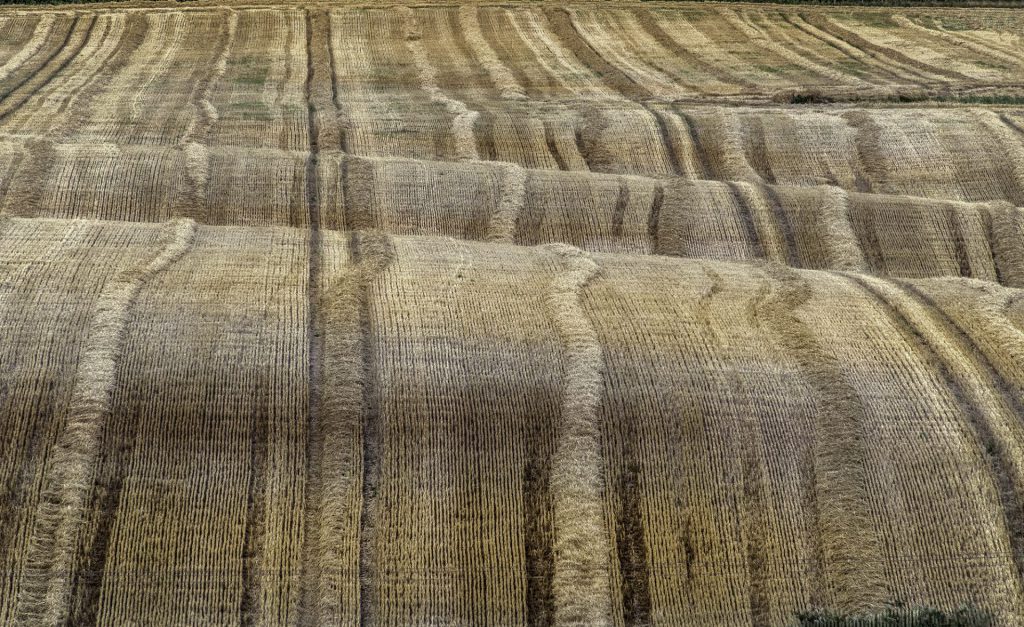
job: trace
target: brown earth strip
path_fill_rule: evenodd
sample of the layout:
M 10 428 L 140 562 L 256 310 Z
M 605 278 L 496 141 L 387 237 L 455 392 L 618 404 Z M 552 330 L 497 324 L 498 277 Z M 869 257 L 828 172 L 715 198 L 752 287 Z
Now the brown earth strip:
M 770 599 L 766 578 L 766 569 L 768 558 L 766 548 L 769 540 L 766 536 L 764 516 L 765 502 L 765 485 L 761 459 L 745 435 L 741 437 L 744 510 L 749 521 L 745 531 L 747 568 L 750 581 L 749 601 L 752 626 L 763 627 L 769 624 Z
M 516 225 L 516 244 L 531 246 L 541 243 L 541 228 L 546 218 L 547 205 L 531 201 L 535 196 L 531 191 L 534 187 L 534 178 L 528 176 L 524 197 L 524 203 Z
M 749 152 L 747 160 L 766 183 L 773 185 L 777 183 L 776 177 L 773 171 L 768 151 L 768 144 L 765 136 L 764 121 L 760 118 L 746 118 L 744 124 L 748 140 L 747 144 Z
M 754 219 L 752 210 L 745 197 L 742 190 L 739 189 L 735 183 L 729 181 L 728 186 L 734 201 L 739 209 L 740 216 L 742 225 L 744 229 L 746 241 L 753 251 L 754 257 L 762 260 L 765 256 L 764 246 L 758 233 Z
M 553 157 L 557 163 L 558 169 L 563 171 L 568 170 L 567 164 L 558 147 L 551 126 L 551 122 L 545 120 L 543 124 L 545 133 L 545 141 L 549 152 Z
M 340 191 L 340 206 L 339 208 L 342 213 L 342 217 L 340 221 L 340 227 L 345 230 L 355 230 L 351 224 L 351 213 L 358 202 L 360 206 L 365 206 L 366 201 L 359 203 L 352 195 L 350 187 L 350 176 L 351 158 L 346 152 L 341 158 L 339 163 Z M 357 227 L 361 229 L 373 228 L 369 225 Z
M 574 129 L 574 139 L 577 150 L 586 166 L 588 171 L 594 171 L 591 159 L 589 155 L 590 146 L 591 142 L 586 137 L 584 133 L 584 129 L 577 125 Z M 589 124 L 589 122 L 584 122 L 584 124 Z
M 862 211 L 856 212 L 853 216 L 851 222 L 867 261 L 869 270 L 874 273 L 882 275 L 888 274 L 887 263 L 881 252 L 881 245 L 878 237 L 876 220 L 873 208 L 867 207 Z
M 260 571 L 260 559 L 265 549 L 267 541 L 265 537 L 265 521 L 266 481 L 269 427 L 269 416 L 266 411 L 266 401 L 257 404 L 258 409 L 251 418 L 250 437 L 250 454 L 248 469 L 242 562 L 242 593 L 239 609 L 239 622 L 243 625 L 258 625 L 264 623 L 266 617 L 260 616 L 260 600 L 262 595 Z
M 651 625 L 651 603 L 648 578 L 647 551 L 641 506 L 641 483 L 642 468 L 633 443 L 636 438 L 635 429 L 627 429 L 622 454 L 624 466 L 617 485 L 619 508 L 616 518 L 616 546 L 622 582 L 621 589 L 623 608 L 624 625 Z
M 473 124 L 473 133 L 476 144 L 476 150 L 480 159 L 488 161 L 498 161 L 497 149 L 495 143 L 494 120 L 494 113 L 484 110 L 478 109 L 478 114 Z
M 772 289 L 760 305 L 765 324 L 773 329 L 782 347 L 796 363 L 814 392 L 820 413 L 814 428 L 814 471 L 824 563 L 823 577 L 830 598 L 839 611 L 864 611 L 873 608 L 880 609 L 889 598 L 879 537 L 869 522 L 872 518 L 865 466 L 867 442 L 863 431 L 866 418 L 862 399 L 847 379 L 842 365 L 799 317 L 798 312 L 811 298 L 810 286 L 800 274 L 787 267 L 769 266 L 769 275 L 773 280 Z
M 714 178 L 711 173 L 712 171 L 711 161 L 709 157 L 697 130 L 696 123 L 691 115 L 681 111 L 676 107 L 674 109 L 677 115 L 686 125 L 690 140 L 701 171 L 699 174 L 699 179 L 710 179 Z
M 672 172 L 677 176 L 683 175 L 684 173 L 679 160 L 679 156 L 674 142 L 661 112 L 650 106 L 645 105 L 645 108 L 655 120 L 661 142 L 667 154 L 672 168 Z
M 960 276 L 968 278 L 972 276 L 972 272 L 962 227 L 958 213 L 954 207 L 947 207 L 945 213 L 945 218 L 948 223 L 953 236 L 953 243 Z
M 614 236 L 619 237 L 623 237 L 623 227 L 625 212 L 630 200 L 630 192 L 628 182 L 624 179 L 619 179 L 619 189 L 612 219 L 612 231 Z
M 320 217 L 318 173 L 320 142 L 320 129 L 317 104 L 314 97 L 314 84 L 319 72 L 314 58 L 314 20 L 308 8 L 305 12 L 307 72 L 305 87 L 308 115 L 309 155 L 307 159 L 305 179 L 305 196 L 308 213 L 309 236 L 308 253 L 307 301 L 308 367 L 309 394 L 307 402 L 308 432 L 315 433 L 320 420 L 317 398 L 322 368 L 321 343 L 316 332 L 320 314 L 322 242 L 320 230 Z M 317 29 L 322 31 L 322 23 L 327 21 L 326 14 L 319 12 L 317 16 Z M 331 63 L 332 103 L 336 103 L 336 92 L 334 92 L 333 67 Z M 331 40 L 329 20 L 325 39 Z
M 319 331 L 322 322 L 320 313 L 322 274 L 321 263 L 323 258 L 320 217 L 318 175 L 320 136 L 320 128 L 314 83 L 319 72 L 314 57 L 314 19 L 309 9 L 305 10 L 306 68 L 305 94 L 307 105 L 307 126 L 309 149 L 305 171 L 305 203 L 307 207 L 309 235 L 307 258 L 308 273 L 306 286 L 307 316 L 306 324 L 307 342 L 307 375 L 308 383 L 306 441 L 305 449 L 307 470 L 320 460 L 313 439 L 319 432 L 321 421 L 321 383 L 323 375 L 323 339 Z M 316 614 L 324 610 L 319 599 L 311 599 L 308 584 L 302 589 L 302 610 Z M 327 19 L 324 13 L 318 13 L 318 28 Z M 314 478 L 311 488 L 315 491 L 321 487 Z M 330 39 L 329 27 L 325 36 Z
M 1021 246 L 1021 239 L 1024 232 L 1024 214 L 1022 210 L 1007 203 L 996 203 L 987 210 L 985 220 L 990 248 L 994 262 L 998 282 L 1010 287 L 1024 288 L 1024 251 Z
M 539 420 L 530 420 L 526 429 L 527 458 L 523 470 L 523 521 L 525 541 L 526 612 L 527 624 L 540 627 L 554 624 L 554 594 L 553 590 L 554 554 L 553 504 L 549 487 L 554 444 L 550 436 L 551 430 L 544 427 Z
M 653 253 L 659 254 L 659 244 L 660 216 L 662 207 L 664 200 L 664 183 L 658 182 L 655 188 L 650 208 L 648 212 L 648 233 L 651 240 L 651 249 Z
M 576 143 L 580 154 L 587 166 L 588 170 L 596 172 L 606 172 L 615 167 L 616 161 L 607 144 L 606 131 L 610 125 L 607 115 L 600 107 L 589 107 L 583 110 L 583 120 L 576 132 Z
M 381 481 L 380 454 L 381 447 L 379 393 L 377 388 L 378 366 L 376 362 L 377 347 L 372 312 L 370 285 L 373 279 L 381 274 L 394 259 L 394 249 L 391 240 L 385 235 L 356 232 L 351 235 L 349 247 L 351 263 L 360 267 L 363 274 L 359 300 L 359 320 L 362 354 L 362 436 L 363 446 L 362 507 L 360 515 L 359 534 L 359 620 L 361 625 L 376 624 L 379 605 L 383 603 L 374 587 L 379 575 L 374 545 L 376 541 L 377 503 L 376 495 Z
M 996 280 L 999 284 L 1004 284 L 1002 261 L 997 244 L 994 212 L 991 209 L 983 213 L 983 219 L 990 257 L 992 257 Z
M 801 260 L 792 223 L 788 212 L 784 208 L 777 192 L 773 187 L 760 187 L 771 210 L 777 225 L 783 237 L 787 264 L 792 267 L 800 267 Z
M 309 153 L 306 166 L 306 188 L 305 192 L 310 233 L 309 262 L 309 301 L 310 305 L 309 318 L 313 322 L 316 318 L 315 305 L 318 301 L 319 296 L 318 292 L 320 280 L 320 262 L 322 257 L 320 228 L 321 220 L 319 200 L 318 167 L 322 128 L 320 124 L 318 103 L 315 102 L 315 81 L 319 73 L 314 62 L 313 16 L 307 9 L 306 14 L 307 72 L 305 92 L 307 102 L 308 118 Z M 311 368 L 316 356 L 310 354 Z
M 882 152 L 880 139 L 881 129 L 868 113 L 863 111 L 853 111 L 842 116 L 855 131 L 855 141 L 857 165 L 854 170 L 855 182 L 855 191 L 864 192 L 873 192 L 876 185 L 884 181 L 885 165 L 881 157 Z

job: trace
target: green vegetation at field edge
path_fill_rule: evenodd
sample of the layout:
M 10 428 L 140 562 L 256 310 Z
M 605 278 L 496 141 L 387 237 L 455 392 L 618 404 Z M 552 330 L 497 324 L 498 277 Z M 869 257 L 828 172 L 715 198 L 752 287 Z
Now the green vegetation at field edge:
M 901 603 L 895 603 L 884 611 L 876 614 L 858 615 L 838 613 L 826 610 L 818 610 L 799 613 L 797 619 L 799 627 L 991 627 L 994 623 L 991 615 L 971 605 L 967 605 L 952 611 L 945 611 L 934 608 L 916 607 L 907 607 Z

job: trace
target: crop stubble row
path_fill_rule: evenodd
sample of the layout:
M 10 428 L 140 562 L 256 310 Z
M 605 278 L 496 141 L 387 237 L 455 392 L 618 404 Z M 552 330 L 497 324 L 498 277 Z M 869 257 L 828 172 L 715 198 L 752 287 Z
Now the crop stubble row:
M 8 291 L 2 315 L 16 338 L 5 344 L 14 383 L 4 396 L 11 462 L 5 469 L 6 617 L 39 609 L 117 620 L 158 616 L 168 620 L 292 620 L 305 611 L 351 621 L 361 609 L 379 620 L 519 621 L 571 612 L 574 603 L 598 615 L 716 622 L 779 621 L 803 606 L 871 607 L 893 596 L 944 607 L 967 595 L 1006 618 L 1019 613 L 1020 441 L 1022 313 L 1016 291 L 989 283 L 936 279 L 911 281 L 703 260 L 646 257 L 438 239 L 324 231 L 318 331 L 322 345 L 316 433 L 306 433 L 308 240 L 301 230 L 10 219 L 3 227 Z M 47 501 L 33 488 L 63 466 L 92 479 L 71 484 L 78 508 L 59 510 L 77 548 L 68 570 L 31 556 L 47 539 Z M 111 390 L 86 425 L 100 444 L 67 463 L 58 454 L 78 381 L 100 376 Z M 105 302 L 121 275 L 137 283 L 116 314 L 122 329 L 107 371 L 90 368 L 89 347 L 103 339 Z M 44 565 L 68 576 L 68 606 L 39 595 Z M 43 321 L 55 309 L 38 306 L 41 294 L 62 304 L 67 327 Z M 154 253 L 169 261 L 154 269 Z
M 765 106 L 775 90 L 812 89 L 845 98 L 856 89 L 875 99 L 907 89 L 1014 92 L 1024 58 L 1012 39 L 980 29 L 962 31 L 916 12 L 875 23 L 870 16 L 686 7 L 679 10 L 560 8 L 298 9 L 19 13 L 0 17 L 0 30 L 21 44 L 0 48 L 0 203 L 0 318 L 8 329 L 2 407 L 4 426 L 1 619 L 198 622 L 781 623 L 810 606 L 867 611 L 892 600 L 947 608 L 971 600 L 1009 624 L 1024 614 L 1023 318 L 1021 127 L 1014 109 Z M 743 107 L 671 102 L 688 98 L 743 102 Z M 937 57 L 952 39 L 963 43 L 955 59 Z M 686 41 L 701 41 L 700 56 L 684 54 Z

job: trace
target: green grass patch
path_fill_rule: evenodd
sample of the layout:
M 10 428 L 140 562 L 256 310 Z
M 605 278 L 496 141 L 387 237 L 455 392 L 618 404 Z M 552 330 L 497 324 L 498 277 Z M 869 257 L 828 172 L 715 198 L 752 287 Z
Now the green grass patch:
M 274 118 L 270 111 L 269 107 L 264 102 L 256 101 L 245 101 L 241 102 L 231 103 L 228 107 L 229 113 L 234 117 L 246 118 L 264 121 L 272 121 Z
M 721 2 L 735 2 L 798 5 L 846 6 L 851 7 L 966 7 L 1021 8 L 1020 0 L 696 0 L 700 1 Z
M 796 618 L 800 627 L 994 627 L 995 623 L 991 615 L 971 605 L 950 611 L 921 607 L 907 607 L 898 603 L 877 614 L 860 615 L 837 613 L 825 610 L 804 612 L 798 614 Z
M 971 30 L 971 28 L 967 21 L 962 18 L 954 16 L 934 16 L 932 19 L 942 28 L 949 31 L 962 31 Z
M 807 105 L 841 103 L 887 103 L 898 104 L 921 103 L 955 103 L 973 105 L 1004 105 L 1017 106 L 1024 105 L 1024 93 L 963 93 L 921 90 L 911 90 L 883 93 L 838 92 L 816 89 L 805 89 L 801 90 L 779 92 L 772 97 L 774 101 L 788 104 Z
M 980 95 L 964 94 L 947 97 L 936 98 L 941 101 L 950 101 L 968 104 L 991 105 L 1020 105 L 1024 104 L 1024 95 L 1008 94 L 992 94 Z
M 231 63 L 233 77 L 232 81 L 237 84 L 253 86 L 261 86 L 265 84 L 269 75 L 269 69 L 266 64 L 266 59 L 260 57 L 249 55 L 245 55 L 240 57 Z
M 267 73 L 265 72 L 262 74 L 247 73 L 236 76 L 231 80 L 237 84 L 251 86 L 262 86 L 266 83 Z
M 852 16 L 855 22 L 865 26 L 879 28 L 894 28 L 898 26 L 896 22 L 892 19 L 892 15 L 888 13 L 878 12 L 864 12 L 862 13 L 857 13 Z

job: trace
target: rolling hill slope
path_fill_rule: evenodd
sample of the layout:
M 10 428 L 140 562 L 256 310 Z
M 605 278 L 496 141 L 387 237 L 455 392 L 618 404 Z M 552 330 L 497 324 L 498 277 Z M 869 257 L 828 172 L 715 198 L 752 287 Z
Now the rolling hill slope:
M 849 9 L 690 3 L 584 3 L 135 5 L 0 9 L 0 423 L 0 623 L 787 625 L 808 609 L 871 614 L 897 603 L 950 610 L 970 604 L 1000 625 L 1024 625 L 1024 107 L 1024 13 L 1003 10 Z

